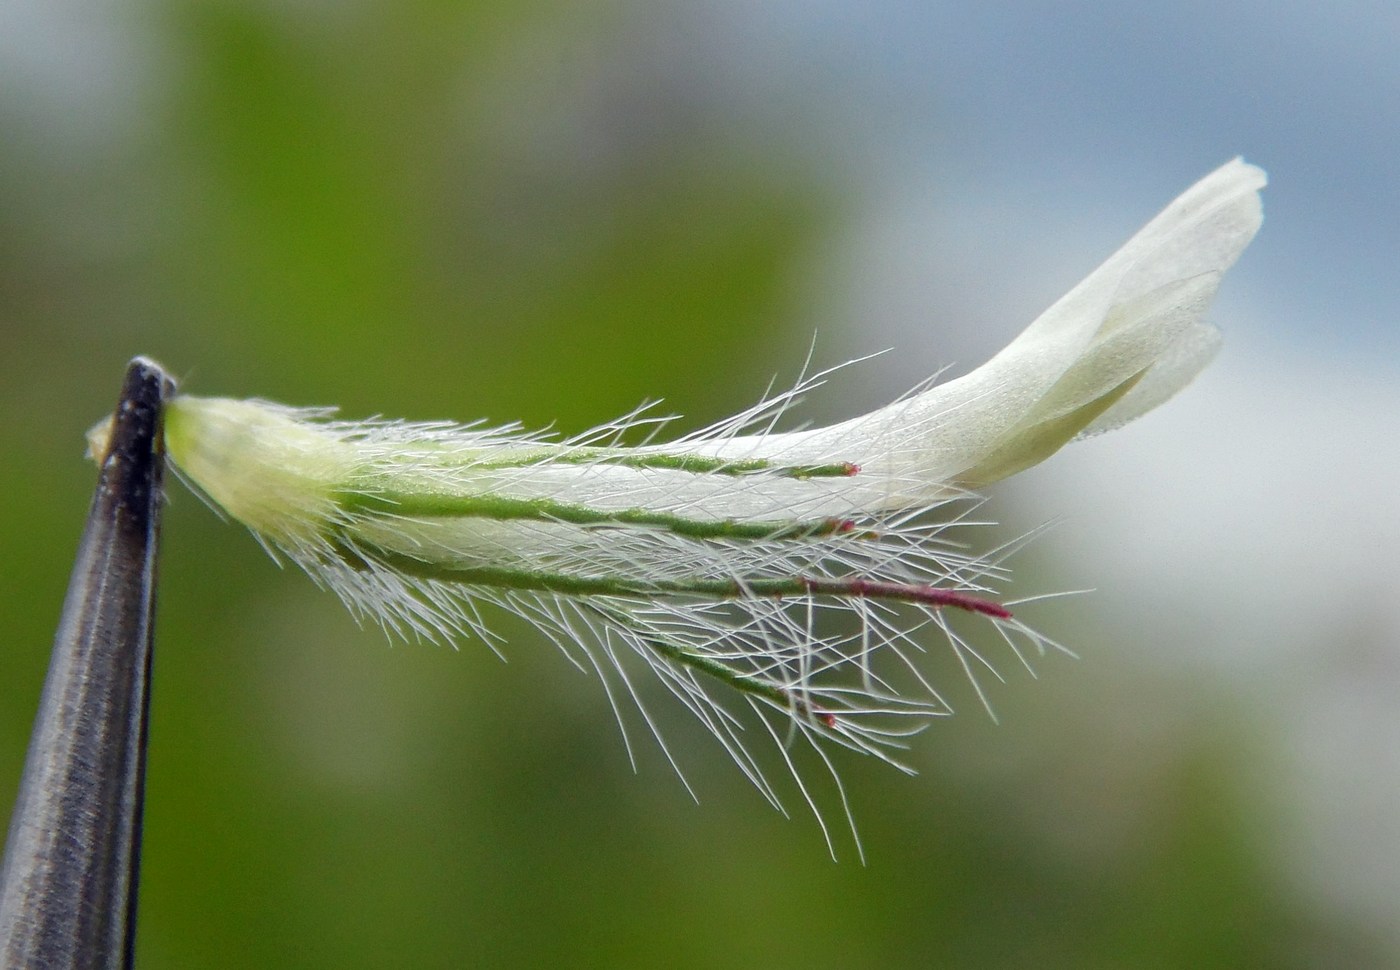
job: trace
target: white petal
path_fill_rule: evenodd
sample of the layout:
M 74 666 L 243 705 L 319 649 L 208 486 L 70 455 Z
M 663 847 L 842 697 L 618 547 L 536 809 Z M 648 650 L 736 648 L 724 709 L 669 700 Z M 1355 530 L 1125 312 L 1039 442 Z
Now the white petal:
M 1191 382 L 1214 358 L 1219 351 L 1223 338 L 1218 328 L 1208 322 L 1197 320 L 1190 325 L 1171 347 L 1126 395 L 1081 431 L 1077 437 L 1083 438 L 1116 429 L 1155 408 L 1172 397 Z
M 992 360 L 971 373 L 861 417 L 822 429 L 788 434 L 741 436 L 698 448 L 701 452 L 735 458 L 758 456 L 793 462 L 852 461 L 889 482 L 886 501 L 891 504 L 934 497 L 954 487 L 976 487 L 1039 461 L 1085 429 L 1104 430 L 1131 419 L 1170 397 L 1207 361 L 1200 322 L 1221 277 L 1256 233 L 1262 219 L 1258 193 L 1267 180 L 1262 170 L 1237 159 L 1208 175 L 1167 207 L 1094 272 L 1052 306 Z M 1122 399 L 1103 400 L 1117 389 Z

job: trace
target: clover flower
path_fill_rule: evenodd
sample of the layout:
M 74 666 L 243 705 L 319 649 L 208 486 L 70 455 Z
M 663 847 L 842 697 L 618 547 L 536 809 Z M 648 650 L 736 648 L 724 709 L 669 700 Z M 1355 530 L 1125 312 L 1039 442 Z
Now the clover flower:
M 292 560 L 351 609 L 397 635 L 452 642 L 469 633 L 498 648 L 482 604 L 495 604 L 532 622 L 581 668 L 598 673 L 627 737 L 621 699 L 629 696 L 666 750 L 634 679 L 648 669 L 710 730 L 769 802 L 783 806 L 750 739 L 770 736 L 820 823 L 823 818 L 792 750 L 797 739 L 809 743 L 834 779 L 833 744 L 895 763 L 909 735 L 951 710 L 920 668 L 929 629 L 950 646 L 967 673 L 995 671 L 968 640 L 967 624 L 985 624 L 1018 658 L 1058 646 L 1017 619 L 993 591 L 1007 579 L 1002 552 L 970 553 L 947 534 L 976 504 L 975 490 L 1041 461 L 1072 439 L 1116 427 L 1162 403 L 1192 379 L 1218 347 L 1218 332 L 1202 319 L 1223 275 L 1260 227 L 1263 171 L 1236 158 L 1192 187 L 986 364 L 960 379 L 925 386 L 883 408 L 826 428 L 781 432 L 774 429 L 800 395 L 823 382 L 822 373 L 717 425 L 666 444 L 622 445 L 623 435 L 660 424 L 643 410 L 570 440 L 478 425 L 336 420 L 328 410 L 295 409 L 262 401 L 176 396 L 165 414 L 166 449 L 178 473 L 216 507 L 246 525 L 274 558 Z M 105 426 L 90 432 L 95 456 L 105 451 Z

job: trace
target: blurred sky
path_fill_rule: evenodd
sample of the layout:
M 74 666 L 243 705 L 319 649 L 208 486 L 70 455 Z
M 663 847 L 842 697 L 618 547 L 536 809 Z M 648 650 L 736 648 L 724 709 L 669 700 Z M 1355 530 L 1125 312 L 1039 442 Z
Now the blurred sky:
M 610 391 L 584 388 L 580 413 L 599 421 L 646 393 L 730 409 L 750 402 L 773 372 L 791 377 L 814 333 L 819 365 L 894 348 L 812 399 L 810 415 L 829 418 L 879 404 L 945 365 L 953 374 L 983 361 L 1194 180 L 1238 153 L 1269 170 L 1264 230 L 1226 280 L 1212 315 L 1227 335 L 1222 357 L 1181 399 L 1122 432 L 1080 444 L 997 490 L 993 511 L 1015 531 L 1060 520 L 1031 552 L 1041 583 L 1097 589 L 1073 607 L 1094 614 L 1075 665 L 1052 660 L 1055 684 L 1036 705 L 1067 702 L 1102 669 L 1130 669 L 1128 684 L 1093 692 L 1093 702 L 1122 706 L 1104 719 L 1149 737 L 1176 720 L 1241 714 L 1264 739 L 1232 784 L 1257 792 L 1263 853 L 1315 910 L 1400 954 L 1400 430 L 1400 125 L 1400 8 L 1392 3 L 975 4 L 690 0 L 686 3 L 529 5 L 489 48 L 465 42 L 441 117 L 501 148 L 496 161 L 593 187 L 631 178 L 692 145 L 723 142 L 727 165 L 765 170 L 776 184 L 832 200 L 776 269 L 784 340 L 757 333 L 719 403 L 696 391 L 740 345 L 694 330 L 695 356 L 662 351 Z M 158 4 L 14 1 L 0 6 L 2 293 L 15 293 L 0 339 L 8 411 L 78 399 L 87 414 L 116 388 L 122 353 L 183 354 L 171 365 L 200 374 L 200 390 L 380 409 L 448 407 L 407 377 L 401 391 L 339 386 L 329 365 L 298 383 L 294 358 L 320 338 L 235 336 L 226 322 L 172 323 L 162 312 L 219 312 L 273 298 L 230 293 L 193 297 L 172 286 L 141 291 L 141 256 L 181 237 L 188 214 L 167 209 L 165 189 L 185 200 L 210 188 L 169 158 L 199 48 L 181 41 L 195 13 Z M 380 7 L 376 3 L 219 4 L 280 25 L 280 37 L 311 63 Z M 496 419 L 527 417 L 529 361 L 501 361 Z M 1017 785 L 1018 755 L 946 768 L 966 786 Z M 371 52 L 351 97 L 373 99 L 376 71 L 414 63 Z M 514 346 L 487 324 L 466 343 L 494 356 Z M 431 370 L 434 343 L 403 333 L 408 361 Z M 32 323 L 100 313 L 116 305 L 111 326 Z M 537 228 L 558 216 L 526 201 L 520 217 Z M 565 359 L 537 370 L 549 384 L 567 384 Z M 573 342 L 606 342 L 609 310 L 600 302 L 596 335 Z M 454 44 L 450 33 L 433 37 L 437 59 Z M 451 5 L 414 4 L 417 15 L 436 16 Z M 472 199 L 461 220 L 487 210 Z

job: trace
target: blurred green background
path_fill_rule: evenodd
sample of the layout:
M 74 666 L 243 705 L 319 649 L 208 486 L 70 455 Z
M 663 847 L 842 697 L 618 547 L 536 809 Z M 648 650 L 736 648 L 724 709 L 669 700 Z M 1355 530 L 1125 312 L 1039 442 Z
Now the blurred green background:
M 940 159 L 965 183 L 977 163 L 958 143 L 976 135 L 935 111 L 901 125 L 896 101 L 802 69 L 803 51 L 730 44 L 739 8 L 512 2 L 147 2 L 95 8 L 63 4 L 12 16 L 0 113 L 0 390 L 8 420 L 0 426 L 0 577 L 7 629 L 0 676 L 0 807 L 10 804 L 94 470 L 80 460 L 83 430 L 112 406 L 126 359 L 145 352 L 167 364 L 191 391 L 341 407 L 345 414 L 513 421 L 576 433 L 660 394 L 689 430 L 753 402 L 771 377 L 794 378 L 820 321 L 815 361 L 827 365 L 892 343 L 863 330 L 861 301 L 833 298 L 832 255 L 867 205 L 853 172 L 882 142 Z M 511 640 L 505 665 L 476 642 L 449 649 L 384 642 L 176 485 L 165 522 L 138 964 L 155 967 L 991 967 L 1376 966 L 1395 956 L 1384 924 L 1318 901 L 1276 851 L 1292 823 L 1267 720 L 1225 680 L 1119 649 L 1143 628 L 1099 616 L 1097 596 L 1044 604 L 1032 619 L 1087 660 L 1046 659 L 1033 681 L 1007 656 L 993 698 L 1001 724 L 981 713 L 955 662 L 932 642 L 927 669 L 961 709 L 915 742 L 915 777 L 841 758 L 869 863 L 844 844 L 835 864 L 795 795 L 790 820 L 767 808 L 699 727 L 672 710 L 661 719 L 701 802 L 697 805 L 645 740 L 635 775 L 601 689 L 516 622 L 497 618 Z M 950 359 L 930 356 L 940 322 L 961 312 L 955 301 L 918 309 L 913 364 L 879 360 L 844 378 L 806 413 L 828 418 L 881 402 Z M 1061 562 L 1053 532 L 1021 558 L 1017 593 L 1097 582 L 1095 563 Z M 1191 180 L 1246 144 L 1212 144 L 1093 245 L 1101 255 Z M 1007 539 L 1057 513 L 1018 494 L 994 508 Z M 1030 320 L 1029 314 L 960 338 L 972 364 Z M 852 59 L 892 57 L 879 37 L 901 31 L 898 9 L 873 37 L 842 48 Z M 1211 610 L 1198 604 L 1161 621 L 1199 632 Z M 853 121 L 847 140 L 821 130 L 834 103 Z M 1001 286 L 995 257 L 973 288 Z M 1093 267 L 1075 257 L 1064 284 Z

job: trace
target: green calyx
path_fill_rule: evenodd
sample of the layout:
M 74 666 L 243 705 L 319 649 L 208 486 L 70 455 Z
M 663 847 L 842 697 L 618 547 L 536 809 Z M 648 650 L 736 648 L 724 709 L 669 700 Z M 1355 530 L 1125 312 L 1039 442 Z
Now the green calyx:
M 851 526 L 847 520 L 825 519 L 811 522 L 769 521 L 742 522 L 731 519 L 697 519 L 641 508 L 606 510 L 544 498 L 523 499 L 489 495 L 469 495 L 383 490 L 368 492 L 341 490 L 333 499 L 345 512 L 409 518 L 483 518 L 501 521 L 516 520 L 552 521 L 584 526 L 632 526 L 653 527 L 690 538 L 705 539 L 798 539 L 832 534 L 848 530 Z

